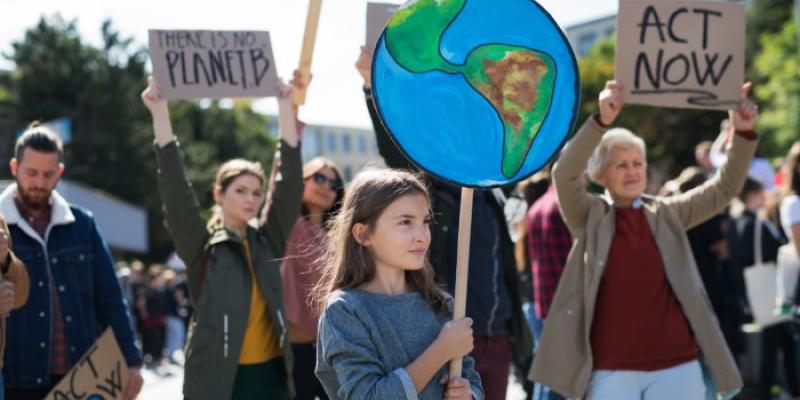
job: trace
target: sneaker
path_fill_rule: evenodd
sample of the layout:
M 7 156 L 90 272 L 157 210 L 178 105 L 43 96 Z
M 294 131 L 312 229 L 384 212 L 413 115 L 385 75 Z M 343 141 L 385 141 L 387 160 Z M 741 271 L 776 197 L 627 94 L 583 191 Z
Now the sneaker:
M 784 304 L 774 309 L 773 314 L 776 316 L 781 316 L 790 315 L 794 312 L 794 308 L 792 305 Z

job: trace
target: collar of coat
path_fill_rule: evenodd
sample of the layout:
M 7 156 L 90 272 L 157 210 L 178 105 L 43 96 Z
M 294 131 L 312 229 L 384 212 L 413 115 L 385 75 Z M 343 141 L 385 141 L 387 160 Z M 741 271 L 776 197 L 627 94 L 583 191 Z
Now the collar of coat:
M 17 184 L 15 183 L 8 186 L 0 195 L 0 211 L 8 225 L 18 225 L 27 235 L 38 240 L 39 236 L 35 231 L 21 215 L 17 208 L 14 200 L 17 193 Z M 65 225 L 75 222 L 75 217 L 71 210 L 68 202 L 55 190 L 52 190 L 49 202 L 51 206 L 51 221 L 48 229 L 53 226 L 58 225 Z
M 632 207 L 637 208 L 642 208 L 650 227 L 651 232 L 655 237 L 657 220 L 656 216 L 658 212 L 658 197 L 644 194 L 633 202 Z M 606 214 L 602 223 L 607 228 L 611 227 L 615 221 L 616 211 L 613 200 L 607 191 L 602 195 L 600 196 L 607 204 L 612 211 Z
M 229 242 L 242 243 L 242 239 L 239 234 L 225 227 L 221 221 L 208 227 L 209 236 L 208 245 L 214 245 L 225 242 Z M 259 238 L 259 236 L 255 234 L 255 229 L 249 222 L 246 228 L 246 234 L 249 242 Z

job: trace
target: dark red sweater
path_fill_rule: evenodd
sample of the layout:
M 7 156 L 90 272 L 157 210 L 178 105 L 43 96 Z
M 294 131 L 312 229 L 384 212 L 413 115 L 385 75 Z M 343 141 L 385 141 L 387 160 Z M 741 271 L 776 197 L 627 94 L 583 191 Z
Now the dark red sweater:
M 642 208 L 617 209 L 615 232 L 597 299 L 591 334 L 591 340 L 595 370 L 622 370 L 653 371 L 672 367 L 696 359 L 700 352 L 677 299 L 667 279 L 662 258 Z

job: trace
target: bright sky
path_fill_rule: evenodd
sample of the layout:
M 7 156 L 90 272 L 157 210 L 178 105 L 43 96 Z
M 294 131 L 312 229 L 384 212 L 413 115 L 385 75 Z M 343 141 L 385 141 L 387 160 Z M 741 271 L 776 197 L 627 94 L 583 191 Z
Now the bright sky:
M 110 17 L 123 36 L 133 36 L 138 45 L 147 44 L 147 29 L 213 29 L 270 30 L 279 76 L 289 77 L 298 64 L 308 4 L 308 0 L 228 0 L 218 1 L 172 0 L 0 0 L 0 53 L 9 53 L 13 41 L 22 39 L 25 30 L 35 24 L 41 15 L 52 15 L 59 13 L 66 19 L 77 18 L 82 37 L 94 44 L 100 43 L 100 26 L 103 19 Z M 300 111 L 300 118 L 309 123 L 356 127 L 371 127 L 360 90 L 361 80 L 353 66 L 365 38 L 366 0 L 324 0 L 312 68 L 314 79 L 307 95 L 306 103 Z M 538 0 L 563 27 L 616 13 L 617 0 Z M 273 115 L 278 108 L 272 98 L 256 103 L 256 109 Z M 13 64 L 0 57 L 0 68 L 13 70 Z M 380 0 L 389 3 L 403 3 L 397 0 Z

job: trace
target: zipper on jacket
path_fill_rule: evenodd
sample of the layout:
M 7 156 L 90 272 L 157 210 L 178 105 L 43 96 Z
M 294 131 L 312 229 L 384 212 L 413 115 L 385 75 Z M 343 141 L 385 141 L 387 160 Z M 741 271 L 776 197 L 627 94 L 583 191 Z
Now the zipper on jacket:
M 277 315 L 281 330 L 281 333 L 279 339 L 279 345 L 282 350 L 285 346 L 286 333 L 287 331 L 284 320 L 280 311 L 281 310 L 277 310 L 276 315 Z
M 229 350 L 229 321 L 228 314 L 224 314 L 224 347 L 223 351 L 224 355 L 224 358 L 228 358 Z
M 500 300 L 499 291 L 499 286 L 498 282 L 500 265 L 499 256 L 499 237 L 500 233 L 499 230 L 502 229 L 496 221 L 495 221 L 494 225 L 496 229 L 495 240 L 492 247 L 493 255 L 493 266 L 492 291 L 494 303 L 490 311 L 490 315 L 487 326 L 487 332 L 488 336 L 493 336 L 493 332 L 492 328 L 496 318 L 496 314 L 499 307 Z

